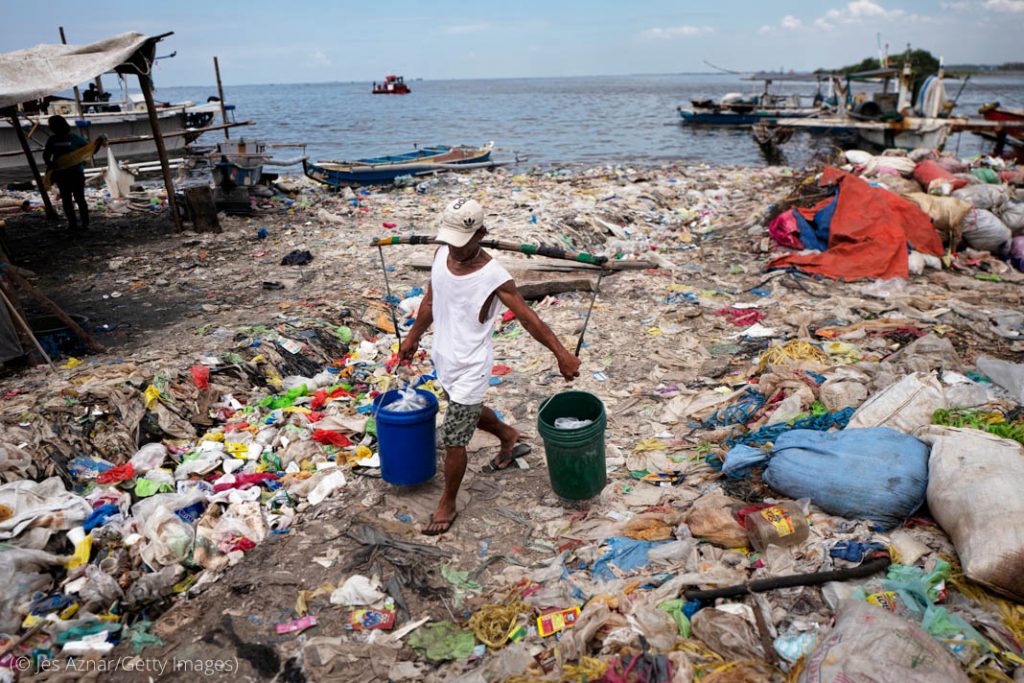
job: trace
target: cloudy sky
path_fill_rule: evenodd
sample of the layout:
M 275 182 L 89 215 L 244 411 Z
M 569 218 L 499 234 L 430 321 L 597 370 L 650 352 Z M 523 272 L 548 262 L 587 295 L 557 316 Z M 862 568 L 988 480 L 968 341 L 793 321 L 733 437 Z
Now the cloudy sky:
M 910 43 L 944 57 L 948 63 L 995 63 L 1024 60 L 1020 33 L 1024 23 L 1024 0 L 855 0 L 851 2 L 764 0 L 519 0 L 497 3 L 444 0 L 417 1 L 283 0 L 179 0 L 172 2 L 38 0 L 6 3 L 0 33 L 0 52 L 59 41 L 58 25 L 63 25 L 71 43 L 84 43 L 129 30 L 152 34 L 174 31 L 160 54 L 177 51 L 177 58 L 161 62 L 156 75 L 157 85 L 204 85 L 213 82 L 211 57 L 218 54 L 226 84 L 374 80 L 392 72 L 430 79 L 586 75 L 709 71 L 705 61 L 735 70 L 784 69 L 800 70 L 844 65 L 876 53 L 879 39 L 895 53 Z

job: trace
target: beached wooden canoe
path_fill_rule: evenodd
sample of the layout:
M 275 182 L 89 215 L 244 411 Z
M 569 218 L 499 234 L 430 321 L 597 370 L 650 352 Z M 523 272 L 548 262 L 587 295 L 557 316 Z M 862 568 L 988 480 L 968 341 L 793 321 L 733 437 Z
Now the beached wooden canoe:
M 354 187 L 393 183 L 399 176 L 415 176 L 449 170 L 466 170 L 496 166 L 500 164 L 491 160 L 493 142 L 481 147 L 460 146 L 456 147 L 439 146 L 423 148 L 403 154 L 362 159 L 348 162 L 342 161 L 320 161 L 315 164 L 304 160 L 304 171 L 309 178 L 334 187 Z

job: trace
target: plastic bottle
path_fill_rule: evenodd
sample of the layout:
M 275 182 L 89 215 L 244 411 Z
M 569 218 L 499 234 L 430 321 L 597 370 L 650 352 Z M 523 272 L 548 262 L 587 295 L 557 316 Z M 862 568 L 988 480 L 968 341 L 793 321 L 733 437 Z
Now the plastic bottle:
M 764 552 L 768 545 L 789 546 L 796 545 L 807 539 L 809 531 L 805 515 L 797 504 L 790 502 L 782 502 L 751 512 L 745 516 L 744 525 L 751 545 L 759 552 Z

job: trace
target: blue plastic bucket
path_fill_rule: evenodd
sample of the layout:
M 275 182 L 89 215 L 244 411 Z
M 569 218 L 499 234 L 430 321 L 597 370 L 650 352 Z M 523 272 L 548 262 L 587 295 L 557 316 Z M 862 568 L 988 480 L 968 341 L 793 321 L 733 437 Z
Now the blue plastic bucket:
M 395 412 L 387 410 L 387 405 L 397 399 L 400 392 L 394 389 L 375 399 L 373 408 L 377 411 L 376 424 L 382 478 L 391 484 L 407 486 L 421 483 L 432 478 L 436 474 L 435 427 L 438 406 L 436 397 L 428 391 L 417 389 L 417 393 L 428 400 L 428 407 L 413 411 Z

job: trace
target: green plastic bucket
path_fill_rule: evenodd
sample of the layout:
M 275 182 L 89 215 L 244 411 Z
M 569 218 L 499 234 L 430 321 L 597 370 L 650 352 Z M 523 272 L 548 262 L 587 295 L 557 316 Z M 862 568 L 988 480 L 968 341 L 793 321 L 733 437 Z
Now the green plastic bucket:
M 586 500 L 598 495 L 608 483 L 605 460 L 605 432 L 607 421 L 604 403 L 590 392 L 570 391 L 558 394 L 541 403 L 537 419 L 538 430 L 543 440 L 551 486 L 557 495 L 570 500 Z M 576 429 L 560 429 L 555 427 L 555 420 L 562 417 L 593 420 L 592 424 Z

